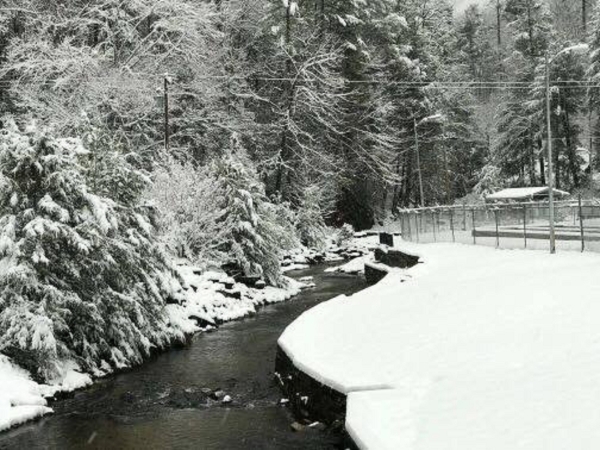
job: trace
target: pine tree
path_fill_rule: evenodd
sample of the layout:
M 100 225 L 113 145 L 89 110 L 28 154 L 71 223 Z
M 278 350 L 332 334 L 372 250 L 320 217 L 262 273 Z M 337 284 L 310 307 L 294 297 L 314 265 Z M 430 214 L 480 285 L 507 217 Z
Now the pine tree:
M 522 89 L 512 89 L 507 92 L 500 109 L 498 125 L 499 137 L 494 157 L 494 165 L 502 168 L 506 177 L 516 184 L 538 184 L 538 166 L 542 178 L 544 163 L 541 134 L 544 124 L 543 118 L 538 115 L 544 111 L 536 103 L 536 90 L 526 86 Z M 545 4 L 539 0 L 507 0 L 504 12 L 513 35 L 514 50 L 506 66 L 510 68 L 509 75 L 512 81 L 519 83 L 531 83 L 535 81 L 537 67 L 541 64 L 553 38 L 550 15 Z
M 282 252 L 298 244 L 295 237 L 295 233 L 289 220 L 278 206 L 268 201 L 262 184 L 238 137 L 234 135 L 228 151 L 224 157 L 214 161 L 212 171 L 216 179 L 216 189 L 213 193 L 219 200 L 219 209 L 223 211 L 218 221 L 219 227 L 227 231 L 219 248 L 231 261 L 241 275 L 262 277 L 271 285 L 280 286 L 282 282 L 279 258 Z
M 176 338 L 183 338 L 181 331 L 171 326 L 164 312 L 165 299 L 176 295 L 178 281 L 154 237 L 153 226 L 153 211 L 138 203 L 145 176 L 130 166 L 124 158 L 117 158 L 113 166 L 127 172 L 127 177 L 113 179 L 110 197 L 94 191 L 86 183 L 88 152 L 79 140 L 55 138 L 34 128 L 21 132 L 13 124 L 0 132 L 0 333 L 0 350 L 44 380 L 52 378 L 63 360 L 74 360 L 85 371 L 127 366 L 138 363 L 154 349 L 164 347 Z

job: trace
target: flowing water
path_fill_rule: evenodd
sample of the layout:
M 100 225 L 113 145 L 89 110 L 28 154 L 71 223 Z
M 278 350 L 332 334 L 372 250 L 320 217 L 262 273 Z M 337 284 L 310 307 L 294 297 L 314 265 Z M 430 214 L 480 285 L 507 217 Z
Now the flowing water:
M 5 433 L 0 433 L 0 449 L 38 449 L 257 449 L 334 449 L 339 447 L 340 437 L 327 431 L 308 430 L 301 432 L 291 432 L 290 425 L 293 420 L 287 409 L 279 405 L 281 395 L 273 377 L 276 342 L 286 326 L 308 308 L 338 295 L 353 293 L 365 287 L 365 281 L 357 277 L 324 273 L 324 265 L 293 273 L 297 277 L 312 275 L 317 286 L 305 291 L 289 302 L 263 307 L 255 317 L 223 325 L 217 332 L 196 335 L 190 346 L 160 354 L 140 367 L 99 381 L 89 389 L 77 392 L 72 397 L 53 402 L 54 414 Z M 229 405 L 210 397 L 208 389 L 212 391 L 221 390 L 233 399 Z

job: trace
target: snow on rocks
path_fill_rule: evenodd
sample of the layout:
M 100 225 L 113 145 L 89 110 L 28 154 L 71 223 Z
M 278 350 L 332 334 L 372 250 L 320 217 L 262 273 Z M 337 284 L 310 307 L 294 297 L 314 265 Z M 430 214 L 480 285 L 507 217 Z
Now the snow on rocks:
M 374 261 L 374 258 L 372 254 L 368 254 L 353 259 L 342 265 L 325 269 L 325 272 L 330 273 L 334 273 L 339 272 L 349 274 L 364 274 L 365 268 L 365 263 Z
M 282 271 L 286 272 L 308 268 L 310 264 L 320 263 L 341 262 L 350 259 L 352 259 L 367 255 L 373 247 L 372 242 L 362 239 L 350 239 L 350 241 L 342 245 L 331 243 L 326 249 L 321 251 L 314 249 L 302 248 L 296 249 L 284 256 L 282 263 Z
M 276 303 L 284 301 L 299 293 L 305 284 L 285 277 L 285 288 L 279 288 L 261 285 L 260 288 L 253 288 L 236 282 L 224 273 L 212 271 L 203 272 L 197 268 L 190 266 L 179 266 L 179 270 L 187 290 L 184 302 L 180 305 L 168 305 L 167 308 L 172 322 L 177 324 L 189 334 L 228 321 L 239 319 L 256 313 L 258 307 L 262 305 Z
M 39 384 L 32 380 L 28 372 L 13 364 L 8 357 L 0 354 L 0 432 L 52 412 L 52 410 L 48 405 L 47 399 L 59 392 L 69 392 L 91 384 L 91 378 L 87 375 L 77 372 L 78 367 L 73 363 L 66 363 L 62 369 L 62 375 L 48 384 Z
M 415 245 L 400 243 L 400 249 L 422 255 L 423 263 L 407 271 L 395 269 L 378 284 L 350 297 L 339 297 L 309 310 L 287 328 L 279 340 L 280 347 L 299 369 L 325 385 L 347 395 L 346 429 L 360 449 L 463 449 L 467 448 L 547 450 L 568 448 L 595 449 L 600 445 L 600 416 L 596 404 L 600 394 L 600 383 L 596 375 L 600 369 L 600 304 L 599 255 L 567 253 L 552 255 L 543 252 L 493 249 L 449 244 Z M 405 274 L 412 278 L 401 284 Z

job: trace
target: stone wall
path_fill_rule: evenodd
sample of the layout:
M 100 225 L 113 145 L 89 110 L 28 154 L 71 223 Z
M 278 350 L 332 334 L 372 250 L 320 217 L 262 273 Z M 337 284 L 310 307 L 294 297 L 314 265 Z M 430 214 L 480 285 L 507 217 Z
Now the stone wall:
M 292 361 L 279 346 L 277 350 L 275 369 L 275 376 L 293 413 L 299 420 L 306 419 L 310 421 L 319 421 L 329 426 L 342 427 L 345 421 L 346 411 L 346 395 L 339 392 L 319 382 L 295 367 Z

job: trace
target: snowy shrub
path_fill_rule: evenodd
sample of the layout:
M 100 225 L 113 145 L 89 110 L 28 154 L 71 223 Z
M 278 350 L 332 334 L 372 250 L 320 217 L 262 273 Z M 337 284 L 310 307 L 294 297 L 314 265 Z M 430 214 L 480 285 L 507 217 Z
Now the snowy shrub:
M 351 224 L 345 224 L 337 230 L 336 235 L 336 242 L 338 246 L 340 246 L 346 243 L 354 237 L 355 230 Z
M 218 261 L 223 259 L 224 255 L 217 249 L 225 240 L 229 231 L 222 223 L 222 217 L 225 212 L 221 208 L 221 200 L 217 194 L 217 182 L 207 168 L 196 167 L 190 163 L 184 163 L 169 157 L 154 173 L 153 182 L 147 194 L 150 199 L 156 203 L 158 209 L 161 213 L 159 217 L 159 230 L 165 242 L 173 253 L 197 263 L 204 261 Z
M 280 256 L 283 251 L 297 245 L 293 231 L 289 223 L 289 214 L 284 205 L 277 205 L 268 201 L 264 191 L 264 185 L 259 179 L 253 164 L 240 144 L 236 136 L 233 136 L 231 148 L 223 158 L 213 162 L 212 169 L 218 188 L 212 195 L 217 196 L 223 213 L 217 224 L 227 232 L 219 249 L 229 256 L 231 262 L 246 276 L 262 276 L 269 284 L 279 285 L 281 281 Z
M 504 183 L 501 174 L 501 169 L 497 166 L 491 163 L 484 166 L 481 171 L 478 178 L 479 180 L 473 190 L 474 193 L 484 197 L 503 188 Z
M 327 227 L 325 223 L 325 213 L 322 206 L 322 198 L 323 194 L 317 185 L 307 187 L 303 192 L 301 200 L 298 207 L 296 222 L 297 231 L 302 244 L 308 247 L 315 248 L 322 248 L 325 246 L 327 237 Z
M 54 375 L 61 360 L 73 359 L 85 370 L 92 371 L 107 364 L 118 368 L 138 363 L 155 348 L 165 346 L 176 337 L 183 338 L 179 331 L 171 328 L 164 311 L 165 298 L 173 294 L 178 282 L 153 236 L 153 210 L 137 204 L 146 181 L 143 174 L 131 168 L 126 159 L 107 150 L 102 166 L 96 166 L 97 191 L 87 184 L 89 154 L 80 141 L 73 139 L 57 139 L 35 130 L 20 131 L 10 123 L 8 128 L 0 131 L 0 349 L 40 378 L 48 379 Z

